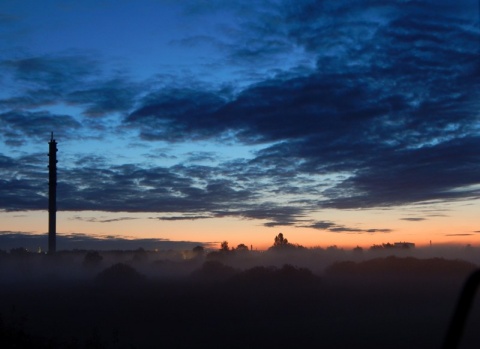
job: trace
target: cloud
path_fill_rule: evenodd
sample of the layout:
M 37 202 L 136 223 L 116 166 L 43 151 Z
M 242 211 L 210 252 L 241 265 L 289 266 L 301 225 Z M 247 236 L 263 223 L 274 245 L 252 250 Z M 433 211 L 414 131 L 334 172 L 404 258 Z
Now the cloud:
M 100 72 L 94 68 L 98 66 L 98 62 L 91 57 L 85 56 L 56 56 L 47 55 L 24 58 L 3 60 L 0 64 L 1 68 L 8 69 L 16 80 L 26 83 L 29 88 L 42 90 L 43 89 L 59 92 L 65 88 L 69 89 L 76 83 L 81 83 L 96 75 Z
M 302 227 L 307 227 L 320 230 L 324 230 L 337 233 L 389 233 L 393 231 L 390 229 L 376 229 L 372 228 L 368 229 L 354 228 L 343 226 L 330 221 L 316 221 L 312 223 L 307 225 L 302 225 Z
M 75 211 L 88 210 L 98 210 L 116 212 L 152 212 L 187 213 L 186 218 L 191 217 L 188 213 L 195 211 L 194 217 L 227 216 L 239 216 L 247 218 L 256 217 L 261 213 L 265 217 L 270 217 L 274 214 L 284 214 L 287 209 L 280 209 L 273 204 L 269 205 L 259 203 L 257 193 L 252 189 L 246 188 L 230 179 L 216 179 L 217 173 L 215 167 L 177 165 L 170 167 L 154 167 L 148 168 L 138 165 L 105 166 L 101 160 L 93 159 L 93 163 L 89 164 L 87 159 L 82 159 L 83 167 L 63 170 L 63 174 L 59 178 L 57 193 L 59 209 Z
M 174 46 L 183 46 L 190 47 L 202 45 L 207 45 L 217 47 L 219 48 L 223 46 L 219 40 L 212 36 L 208 35 L 195 35 L 191 36 L 180 39 L 170 40 L 170 44 Z
M 96 223 L 109 223 L 122 221 L 133 220 L 135 220 L 139 218 L 129 217 L 122 217 L 109 219 L 100 217 L 86 217 L 76 216 L 72 218 L 71 219 L 71 220 L 75 220 L 87 222 Z
M 218 179 L 216 167 L 175 165 L 171 167 L 147 167 L 133 164 L 112 166 L 105 158 L 96 156 L 78 158 L 78 166 L 62 168 L 58 174 L 57 197 L 58 210 L 69 211 L 80 211 L 89 210 L 119 212 L 153 212 L 188 213 L 195 212 L 194 216 L 234 216 L 246 218 L 267 218 L 288 217 L 292 214 L 299 213 L 301 209 L 284 208 L 274 203 L 262 203 L 254 188 L 247 188 L 237 182 L 232 178 Z M 48 179 L 45 154 L 34 154 L 18 158 L 0 156 L 2 179 L 0 183 L 3 199 L 0 204 L 0 208 L 8 211 L 27 210 L 44 210 L 47 206 L 47 188 L 45 184 Z M 92 220 L 104 221 L 96 218 Z
M 287 205 L 279 203 L 264 201 L 258 201 L 249 203 L 245 202 L 239 202 L 231 206 L 230 210 L 220 209 L 214 213 L 216 217 L 237 217 L 245 219 L 264 220 L 268 220 L 268 222 L 262 224 L 267 227 L 286 226 L 295 225 L 303 219 L 306 213 L 304 208 L 292 205 Z
M 209 219 L 214 218 L 211 216 L 203 215 L 205 216 L 199 215 L 186 215 L 184 216 L 167 216 L 157 217 L 153 217 L 150 219 L 155 219 L 167 221 L 190 220 Z
M 415 222 L 420 221 L 426 220 L 426 218 L 416 217 L 409 217 L 405 218 L 399 218 L 402 220 Z
M 90 55 L 47 55 L 23 58 L 9 59 L 0 61 L 0 70 L 16 89 L 7 88 L 6 91 L 10 92 L 10 96 L 0 100 L 0 108 L 14 110 L 32 109 L 41 107 L 46 108 L 56 104 L 62 104 L 77 106 L 83 108 L 82 114 L 86 116 L 102 117 L 115 112 L 126 112 L 133 106 L 135 99 L 140 92 L 141 84 L 132 82 L 119 72 L 112 73 L 102 67 L 101 60 Z
M 152 250 L 156 249 L 163 250 L 177 249 L 178 250 L 191 249 L 196 246 L 205 246 L 209 243 L 204 243 L 192 241 L 173 241 L 165 239 L 128 239 L 117 236 L 111 236 L 107 237 L 87 235 L 79 233 L 73 234 L 57 234 L 57 250 L 71 250 L 75 249 L 100 250 L 135 250 L 141 247 L 148 250 Z M 24 232 L 6 231 L 0 231 L 0 246 L 5 250 L 22 247 L 36 252 L 40 247 L 45 252 L 48 244 L 47 234 L 39 235 Z
M 80 89 L 73 90 L 69 94 L 65 96 L 65 101 L 70 104 L 75 105 L 81 105 L 85 107 L 83 114 L 87 116 L 104 116 L 116 112 L 124 112 L 130 109 L 133 105 L 138 92 L 139 86 L 129 82 L 121 78 L 116 78 L 111 80 L 96 82 L 91 86 L 87 85 Z
M 6 144 L 13 146 L 18 146 L 27 142 L 31 139 L 35 139 L 36 141 L 48 139 L 51 132 L 55 130 L 55 134 L 59 134 L 66 138 L 70 137 L 83 126 L 72 117 L 68 115 L 63 115 L 53 114 L 47 111 L 32 112 L 24 111 L 12 111 L 0 114 L 0 124 L 1 128 L 0 135 L 4 140 Z
M 479 148 L 479 138 L 473 125 L 478 121 L 479 80 L 478 47 L 480 32 L 457 11 L 453 20 L 451 10 L 456 5 L 449 2 L 435 8 L 436 17 L 431 15 L 429 6 L 416 3 L 405 4 L 400 2 L 387 5 L 374 2 L 369 10 L 352 4 L 324 4 L 320 6 L 315 2 L 303 2 L 297 6 L 280 7 L 276 11 L 290 21 L 285 23 L 289 38 L 317 57 L 317 69 L 303 76 L 277 76 L 249 86 L 233 97 L 224 98 L 214 90 L 192 91 L 188 89 L 162 92 L 157 97 L 153 96 L 125 119 L 129 127 L 138 127 L 145 140 L 165 140 L 230 139 L 243 144 L 266 144 L 248 165 L 256 170 L 259 177 L 268 173 L 272 179 L 279 179 L 285 171 L 278 164 L 288 162 L 295 165 L 296 172 L 308 175 L 315 173 L 346 174 L 346 179 L 337 181 L 321 192 L 324 199 L 318 199 L 318 207 L 348 208 L 396 206 L 431 200 L 447 200 L 464 199 L 478 196 L 477 189 L 457 190 L 477 184 L 479 176 L 478 157 L 474 150 Z M 294 184 L 281 190 L 294 189 Z M 257 28 L 259 34 L 267 29 Z
M 187 16 L 201 17 L 206 23 L 215 22 L 210 31 L 204 29 L 201 35 L 197 34 L 175 41 L 176 44 L 191 45 L 207 44 L 217 48 L 219 52 L 223 54 L 223 59 L 215 63 L 221 66 L 230 65 L 242 66 L 253 65 L 263 68 L 268 67 L 273 68 L 283 61 L 292 60 L 292 52 L 295 44 L 288 38 L 285 31 L 286 25 L 281 3 L 272 1 L 257 1 L 253 7 L 243 1 L 229 1 L 228 4 L 214 1 L 206 3 L 188 2 L 183 3 L 184 11 Z M 215 34 L 205 34 L 211 32 Z
M 356 175 L 346 180 L 335 188 L 337 192 L 331 192 L 331 200 L 326 206 L 339 207 L 359 207 L 397 205 L 430 200 L 452 200 L 478 197 L 478 189 L 472 185 L 477 183 L 480 168 L 476 163 L 475 149 L 480 145 L 478 136 L 470 138 L 461 138 L 445 142 L 432 146 L 427 146 L 416 149 L 408 149 L 401 151 L 397 151 L 376 159 L 372 159 L 370 166 L 358 171 Z M 341 198 L 342 192 L 358 192 L 359 194 Z
M 0 210 L 12 211 L 35 210 L 40 210 L 48 208 L 48 200 L 47 195 L 48 187 L 46 184 L 48 181 L 48 176 L 46 164 L 48 160 L 47 153 L 34 153 L 15 158 L 3 155 L 0 155 L 0 191 L 2 199 L 0 202 Z
M 455 233 L 453 234 L 445 234 L 445 236 L 470 236 L 475 234 L 465 233 Z
M 267 227 L 287 226 L 291 226 L 295 225 L 295 222 L 292 222 L 284 220 L 285 221 L 275 221 L 264 223 L 264 226 Z
M 190 140 L 196 140 L 210 138 L 219 134 L 225 131 L 224 126 L 216 121 L 212 115 L 218 108 L 224 104 L 224 99 L 220 96 L 212 92 L 204 91 L 199 91 L 186 88 L 182 89 L 164 89 L 147 97 L 142 107 L 131 113 L 125 120 L 126 125 L 132 127 L 139 128 L 141 137 L 146 140 L 165 140 L 173 142 L 186 140 L 186 136 Z
M 197 151 L 193 152 L 190 152 L 186 154 L 182 155 L 186 158 L 185 162 L 190 162 L 188 163 L 197 162 L 202 162 L 206 161 L 208 162 L 212 162 L 217 160 L 217 154 L 214 152 Z
M 328 221 L 317 221 L 310 225 L 309 226 L 316 229 L 324 230 L 328 230 L 336 226 L 336 224 L 332 222 Z

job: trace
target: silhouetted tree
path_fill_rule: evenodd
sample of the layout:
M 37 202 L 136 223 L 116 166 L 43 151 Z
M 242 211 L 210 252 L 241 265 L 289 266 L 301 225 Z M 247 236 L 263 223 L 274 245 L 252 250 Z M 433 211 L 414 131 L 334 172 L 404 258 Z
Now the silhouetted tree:
M 238 272 L 234 268 L 225 265 L 218 261 L 206 261 L 200 269 L 196 270 L 191 274 L 194 279 L 205 281 L 224 281 L 230 278 Z
M 242 243 L 240 244 L 236 247 L 236 251 L 245 252 L 247 252 L 249 249 L 247 245 L 246 247 L 246 245 Z
M 353 250 L 353 252 L 358 254 L 363 252 L 363 248 L 357 245 Z
M 205 254 L 205 250 L 203 246 L 198 245 L 193 248 L 192 249 L 190 253 L 191 258 L 198 259 L 203 259 L 203 258 Z
M 275 237 L 274 241 L 274 245 L 272 246 L 285 246 L 289 244 L 288 240 L 285 238 L 284 237 L 282 233 L 280 233 Z
M 294 284 L 298 285 L 299 282 L 312 281 L 318 278 L 308 268 L 296 267 L 289 264 L 285 264 L 279 271 L 280 276 L 284 279 Z
M 271 250 L 287 250 L 306 249 L 302 246 L 297 244 L 293 244 L 288 241 L 281 232 L 274 238 L 274 244 L 268 249 Z
M 220 246 L 220 251 L 225 252 L 231 251 L 230 250 L 228 244 L 228 242 L 227 241 L 223 241 Z
M 348 261 L 337 262 L 326 268 L 326 274 L 349 275 L 355 274 L 365 276 L 369 275 L 397 277 L 402 276 L 427 278 L 436 275 L 441 275 L 458 276 L 462 277 L 475 270 L 476 266 L 472 263 L 460 260 L 446 260 L 442 258 L 421 259 L 410 257 L 403 258 L 392 256 L 384 258 L 377 258 L 357 263 Z
M 194 247 L 192 250 L 193 253 L 198 256 L 204 254 L 205 250 L 203 246 L 197 245 L 199 246 Z
M 83 261 L 83 265 L 87 267 L 93 267 L 99 265 L 103 259 L 103 257 L 96 251 L 88 251 L 85 255 Z
M 12 248 L 10 251 L 10 253 L 11 255 L 22 256 L 28 255 L 29 253 L 27 249 L 23 247 L 20 247 L 16 248 Z
M 269 292 L 273 289 L 277 288 L 276 293 L 281 292 L 289 287 L 296 288 L 302 285 L 304 286 L 319 279 L 308 269 L 296 267 L 285 263 L 280 269 L 272 266 L 269 267 L 259 266 L 248 269 L 235 275 L 232 279 L 232 281 L 237 283 L 239 286 L 244 285 L 256 290 L 259 287 L 267 287 Z
M 137 271 L 132 267 L 126 264 L 122 263 L 117 263 L 99 273 L 96 278 L 96 280 L 102 283 L 115 285 L 119 285 L 134 284 L 145 280 L 145 276 Z
M 220 251 L 210 251 L 206 256 L 207 261 L 219 261 L 224 259 L 224 254 Z
M 384 247 L 381 245 L 373 244 L 370 248 L 370 250 L 382 250 Z
M 137 249 L 134 254 L 133 259 L 134 262 L 142 262 L 148 260 L 148 256 L 146 250 L 142 248 L 141 247 Z

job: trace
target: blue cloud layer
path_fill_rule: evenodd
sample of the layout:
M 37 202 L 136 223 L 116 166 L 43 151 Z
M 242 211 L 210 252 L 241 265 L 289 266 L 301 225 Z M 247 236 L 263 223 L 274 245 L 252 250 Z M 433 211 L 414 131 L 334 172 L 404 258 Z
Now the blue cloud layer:
M 140 82 L 125 73 L 110 72 L 100 58 L 87 55 L 41 55 L 1 60 L 0 67 L 3 79 L 14 83 L 0 99 L 0 137 L 7 146 L 16 147 L 25 143 L 27 138 L 43 138 L 53 129 L 71 138 L 84 136 L 94 128 L 108 133 L 97 132 L 98 137 L 126 137 L 132 133 L 145 144 L 206 141 L 260 147 L 251 159 L 235 158 L 220 160 L 214 165 L 195 165 L 191 159 L 171 166 L 163 166 L 129 163 L 112 165 L 107 158 L 85 159 L 61 171 L 59 189 L 59 209 L 177 213 L 194 214 L 200 218 L 230 216 L 267 220 L 266 226 L 293 225 L 336 231 L 355 231 L 328 221 L 308 221 L 308 213 L 325 208 L 365 208 L 404 205 L 431 200 L 475 199 L 479 197 L 480 159 L 479 111 L 480 105 L 480 30 L 471 15 L 472 2 L 434 1 L 353 2 L 312 1 L 265 1 L 253 8 L 236 1 L 227 6 L 222 2 L 185 2 L 185 14 L 191 16 L 233 16 L 249 13 L 215 33 L 197 34 L 172 43 L 192 47 L 208 42 L 217 47 L 217 54 L 211 63 L 222 69 L 229 68 L 236 80 L 223 84 L 180 76 L 166 79 L 165 75 Z M 29 157 L 3 154 L 0 158 L 0 208 L 6 210 L 44 209 L 46 204 L 43 164 Z M 78 107 L 81 115 L 62 115 L 48 108 L 60 104 Z M 356 232 L 388 232 L 387 227 Z M 239 71 L 245 80 L 238 81 Z

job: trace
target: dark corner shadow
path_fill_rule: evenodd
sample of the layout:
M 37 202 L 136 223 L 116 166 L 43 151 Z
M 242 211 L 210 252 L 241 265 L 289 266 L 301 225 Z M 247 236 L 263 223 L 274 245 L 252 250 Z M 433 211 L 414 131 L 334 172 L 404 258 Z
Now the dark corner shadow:
M 463 287 L 449 326 L 442 349 L 454 349 L 459 346 L 472 305 L 477 291 L 480 284 L 480 269 L 476 269 L 467 279 Z

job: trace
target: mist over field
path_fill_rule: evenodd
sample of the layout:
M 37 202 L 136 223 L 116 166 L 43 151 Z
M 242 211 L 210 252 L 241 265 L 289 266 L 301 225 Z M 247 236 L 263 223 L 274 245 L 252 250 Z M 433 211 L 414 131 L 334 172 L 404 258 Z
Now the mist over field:
M 324 348 L 440 348 L 464 281 L 480 264 L 480 253 L 476 247 L 450 246 L 425 248 L 366 250 L 344 250 L 333 246 L 328 248 L 273 248 L 264 252 L 236 249 L 207 251 L 200 247 L 181 251 L 148 251 L 141 249 L 129 251 L 60 251 L 54 256 L 29 252 L 19 248 L 0 253 L 0 331 L 3 347 L 68 348 L 191 348 L 195 346 L 218 348 L 301 348 L 314 346 Z M 480 322 L 480 307 L 475 303 L 468 321 L 461 348 L 477 348 L 480 341 L 477 329 Z

